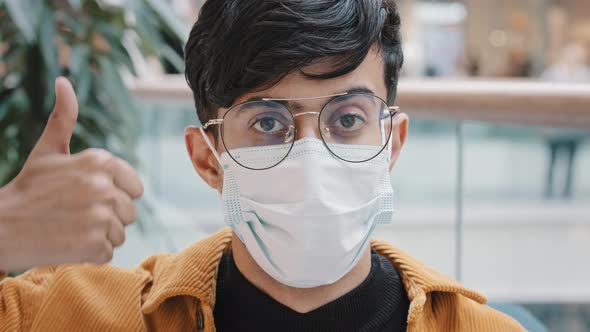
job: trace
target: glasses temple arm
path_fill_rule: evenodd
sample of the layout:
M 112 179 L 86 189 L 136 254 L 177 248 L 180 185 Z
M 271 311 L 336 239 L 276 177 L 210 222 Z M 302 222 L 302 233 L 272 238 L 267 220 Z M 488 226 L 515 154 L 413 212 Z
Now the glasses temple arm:
M 400 107 L 398 106 L 388 106 L 388 109 L 390 114 L 392 118 L 396 116 L 396 115 L 400 113 Z
M 214 119 L 210 120 L 202 126 L 203 130 L 206 130 L 209 126 L 214 125 L 219 125 L 223 124 L 224 119 Z

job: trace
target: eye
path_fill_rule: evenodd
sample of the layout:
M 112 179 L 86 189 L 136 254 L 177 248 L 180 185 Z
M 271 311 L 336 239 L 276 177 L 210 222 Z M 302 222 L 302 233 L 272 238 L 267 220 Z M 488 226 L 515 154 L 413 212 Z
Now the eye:
M 274 133 L 280 131 L 285 130 L 286 126 L 281 123 L 278 119 L 269 116 L 265 116 L 260 118 L 253 124 L 254 129 L 263 133 Z
M 338 116 L 333 123 L 333 126 L 338 129 L 349 130 L 355 130 L 360 128 L 366 122 L 362 116 L 358 114 L 354 113 L 345 113 Z

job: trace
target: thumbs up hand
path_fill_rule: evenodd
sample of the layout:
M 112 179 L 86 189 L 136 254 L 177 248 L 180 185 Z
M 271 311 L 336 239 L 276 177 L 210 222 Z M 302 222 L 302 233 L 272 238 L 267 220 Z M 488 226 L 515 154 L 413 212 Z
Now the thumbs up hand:
M 77 120 L 78 106 L 74 90 L 67 79 L 61 77 L 56 80 L 56 104 L 45 129 L 18 176 L 11 182 L 0 190 L 0 271 L 8 272 L 19 271 L 33 267 L 53 264 L 86 262 L 103 263 L 112 260 L 113 248 L 121 245 L 125 239 L 124 227 L 136 220 L 136 210 L 133 201 L 143 194 L 143 186 L 139 177 L 129 164 L 104 150 L 90 149 L 75 155 L 69 154 L 69 143 Z

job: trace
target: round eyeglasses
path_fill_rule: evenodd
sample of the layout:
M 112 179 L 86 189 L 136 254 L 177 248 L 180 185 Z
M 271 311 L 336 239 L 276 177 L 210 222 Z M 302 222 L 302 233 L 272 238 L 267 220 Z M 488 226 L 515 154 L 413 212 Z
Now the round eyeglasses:
M 368 161 L 378 156 L 388 144 L 392 130 L 393 117 L 399 113 L 399 106 L 390 106 L 380 97 L 367 93 L 344 93 L 328 96 L 305 98 L 277 99 L 267 98 L 241 103 L 230 108 L 221 119 L 210 120 L 203 126 L 204 130 L 213 125 L 220 125 L 221 136 L 226 152 L 237 163 L 246 168 L 254 170 L 262 170 L 274 167 L 286 158 L 294 145 L 297 132 L 294 120 L 300 116 L 317 115 L 319 132 L 326 148 L 336 157 L 347 162 L 360 163 Z M 321 98 L 331 98 L 323 107 L 320 112 L 291 112 L 287 106 L 289 101 L 309 100 Z M 254 161 L 241 159 L 239 150 L 259 148 L 269 151 L 268 157 Z M 355 153 L 349 153 L 351 146 L 356 146 Z

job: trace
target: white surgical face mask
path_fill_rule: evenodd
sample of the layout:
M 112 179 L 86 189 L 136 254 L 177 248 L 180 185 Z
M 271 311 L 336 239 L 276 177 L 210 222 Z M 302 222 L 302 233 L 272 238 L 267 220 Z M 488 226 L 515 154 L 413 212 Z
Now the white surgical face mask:
M 375 159 L 362 163 L 350 163 L 339 159 L 331 154 L 320 139 L 306 138 L 296 141 L 287 158 L 275 167 L 260 171 L 247 169 L 239 165 L 225 152 L 218 156 L 203 131 L 209 146 L 224 169 L 222 199 L 224 207 L 225 221 L 238 236 L 259 266 L 277 281 L 288 286 L 300 288 L 310 288 L 334 283 L 348 273 L 358 262 L 370 243 L 370 238 L 377 224 L 391 223 L 393 210 L 393 190 L 391 186 L 389 173 L 390 149 L 386 148 Z M 273 155 L 273 147 L 231 149 L 232 156 L 250 164 Z M 368 146 L 341 145 L 337 153 L 342 156 L 367 155 L 366 149 L 372 149 L 378 152 L 381 148 Z

